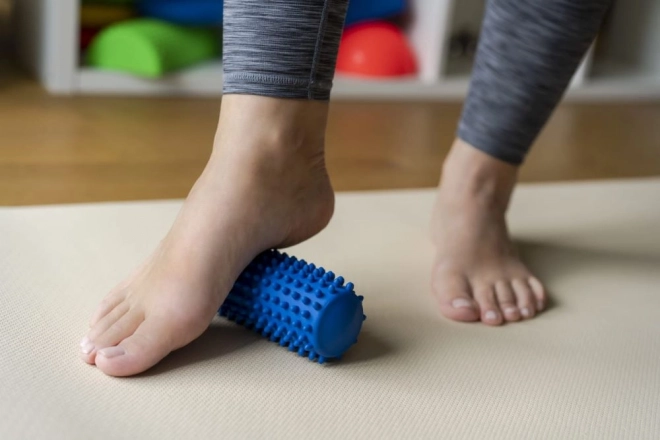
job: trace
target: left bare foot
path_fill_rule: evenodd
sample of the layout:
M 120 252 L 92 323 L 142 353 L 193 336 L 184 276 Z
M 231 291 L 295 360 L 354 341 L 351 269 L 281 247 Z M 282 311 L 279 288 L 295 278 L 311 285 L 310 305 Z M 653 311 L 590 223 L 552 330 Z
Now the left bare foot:
M 459 321 L 481 321 L 489 326 L 531 318 L 544 309 L 546 302 L 546 294 L 543 286 L 518 257 L 509 236 L 505 219 L 505 215 L 516 180 L 517 168 L 493 158 L 458 139 L 444 164 L 441 184 L 437 196 L 432 225 L 437 254 L 432 277 L 432 289 L 438 301 L 441 312 L 448 318 Z

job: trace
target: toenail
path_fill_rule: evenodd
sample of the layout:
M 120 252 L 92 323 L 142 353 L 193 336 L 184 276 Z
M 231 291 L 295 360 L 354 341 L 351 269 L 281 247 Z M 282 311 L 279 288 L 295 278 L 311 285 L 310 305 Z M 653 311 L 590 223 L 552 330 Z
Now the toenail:
M 515 314 L 517 311 L 518 310 L 514 307 L 508 307 L 510 308 L 506 308 L 504 312 L 506 313 L 504 314 L 510 314 L 508 315 Z
M 496 312 L 491 310 L 491 311 L 486 312 L 485 317 L 486 319 L 490 321 L 494 321 L 497 320 L 498 316 Z
M 117 346 L 113 347 L 108 347 L 103 349 L 98 352 L 99 355 L 101 355 L 106 358 L 111 358 L 123 355 L 125 354 L 125 350 L 121 347 Z
M 452 306 L 455 308 L 472 308 L 472 303 L 468 300 L 464 298 L 457 298 L 452 301 Z
M 86 335 L 82 340 L 80 344 L 80 347 L 83 347 L 84 346 L 90 341 L 88 337 Z
M 87 338 L 85 338 L 81 343 L 81 350 L 83 354 L 88 354 L 92 352 L 94 348 L 94 344 Z
M 521 309 L 521 312 L 522 316 L 526 317 L 530 317 L 531 315 L 529 308 L 525 307 Z

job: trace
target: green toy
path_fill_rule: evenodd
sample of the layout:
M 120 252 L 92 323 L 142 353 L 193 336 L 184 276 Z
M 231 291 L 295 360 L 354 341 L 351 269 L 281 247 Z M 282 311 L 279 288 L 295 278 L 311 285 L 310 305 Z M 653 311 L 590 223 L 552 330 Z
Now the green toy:
M 184 27 L 153 19 L 135 19 L 121 22 L 108 27 L 98 34 L 89 46 L 87 54 L 87 64 L 97 68 L 120 71 L 151 78 L 159 77 L 167 73 L 188 67 L 198 63 L 219 57 L 221 50 L 220 40 L 216 30 Z

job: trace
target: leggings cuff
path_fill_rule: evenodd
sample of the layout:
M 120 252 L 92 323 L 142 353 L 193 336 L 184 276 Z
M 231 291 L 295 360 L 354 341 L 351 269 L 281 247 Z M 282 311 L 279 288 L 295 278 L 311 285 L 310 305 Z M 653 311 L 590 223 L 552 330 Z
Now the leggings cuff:
M 515 148 L 491 138 L 484 134 L 480 133 L 476 130 L 471 129 L 460 123 L 457 135 L 461 140 L 469 144 L 484 153 L 494 158 L 508 163 L 512 165 L 518 166 L 522 164 L 525 158 L 526 149 L 522 148 Z
M 226 73 L 223 77 L 223 94 L 247 94 L 273 97 L 278 98 L 299 99 L 322 100 L 329 100 L 333 82 L 327 81 L 310 82 L 309 78 L 300 78 L 277 75 L 272 75 L 245 73 Z

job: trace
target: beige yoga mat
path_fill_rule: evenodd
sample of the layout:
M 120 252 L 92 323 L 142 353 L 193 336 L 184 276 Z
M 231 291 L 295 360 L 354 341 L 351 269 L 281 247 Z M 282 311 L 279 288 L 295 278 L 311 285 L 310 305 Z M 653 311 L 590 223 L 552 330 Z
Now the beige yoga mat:
M 660 435 L 660 180 L 522 187 L 517 193 L 511 214 L 512 228 L 528 261 L 552 292 L 553 307 L 533 321 L 496 328 L 451 322 L 438 316 L 428 289 L 433 252 L 426 235 L 433 192 L 417 191 L 340 194 L 333 223 L 320 235 L 290 252 L 343 275 L 364 295 L 367 318 L 359 342 L 339 364 L 317 365 L 238 327 L 218 320 L 200 340 L 170 356 L 147 374 L 127 379 L 110 378 L 78 360 L 78 344 L 97 303 L 116 282 L 150 252 L 175 217 L 180 202 L 156 202 L 0 209 L 0 439 L 441 439 L 658 439 Z

